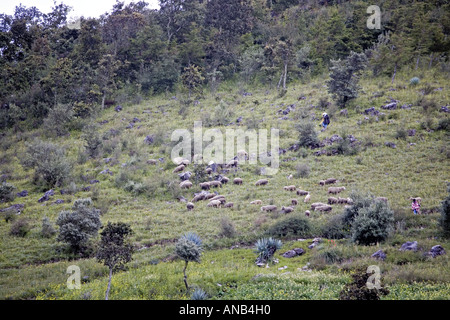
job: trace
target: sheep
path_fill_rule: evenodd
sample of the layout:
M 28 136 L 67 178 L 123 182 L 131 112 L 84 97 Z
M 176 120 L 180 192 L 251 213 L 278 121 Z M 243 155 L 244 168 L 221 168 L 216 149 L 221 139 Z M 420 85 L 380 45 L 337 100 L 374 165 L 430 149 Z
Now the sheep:
M 325 184 L 332 184 L 336 183 L 337 179 L 333 178 L 329 178 L 325 180 L 324 183 Z
M 211 174 L 212 172 L 212 168 L 206 168 L 205 171 L 206 174 Z
M 212 200 L 217 200 L 222 198 L 226 198 L 222 195 L 216 195 L 212 194 L 215 195 L 211 198 L 209 199 Z
M 183 189 L 188 189 L 192 187 L 192 182 L 188 181 L 190 180 L 186 180 L 180 183 L 180 188 Z
M 234 203 L 232 202 L 227 202 L 229 203 L 225 203 L 224 207 L 226 208 L 230 208 L 234 207 Z
M 272 212 L 277 210 L 277 206 L 273 205 L 268 205 L 261 207 L 261 211 L 265 211 Z
M 268 180 L 266 179 L 262 179 L 258 180 L 255 184 L 257 186 L 264 185 L 268 184 Z
M 281 210 L 282 210 L 283 213 L 289 213 L 295 210 L 293 209 L 295 208 L 289 207 L 285 207 L 283 206 Z
M 186 166 L 190 164 L 190 161 L 188 159 L 184 159 L 181 161 L 181 165 L 182 164 Z
M 313 210 L 316 208 L 314 207 L 322 206 L 326 206 L 326 204 L 318 202 L 316 203 L 312 203 L 311 205 L 311 209 Z
M 210 199 L 216 196 L 216 194 L 214 193 L 209 193 L 205 195 L 204 198 L 206 200 Z
M 330 197 L 328 199 L 328 204 L 330 205 L 332 204 L 343 203 L 338 201 L 341 201 L 338 199 L 343 199 L 344 198 L 340 198 Z M 344 200 L 346 200 L 345 198 Z
M 210 184 L 211 187 L 216 187 L 216 188 L 218 187 L 222 187 L 222 183 L 219 181 L 211 181 Z
M 154 165 L 155 165 L 159 162 L 157 160 L 153 159 L 149 159 L 148 161 L 147 159 L 147 164 Z
M 308 210 L 305 211 L 305 216 L 309 217 L 310 215 L 310 211 Z
M 345 187 L 329 187 L 328 190 L 328 194 L 336 194 L 341 192 L 345 190 Z
M 239 159 L 243 159 L 247 160 L 249 157 L 248 158 L 248 153 L 244 150 L 239 150 L 237 153 L 237 158 Z
M 296 195 L 303 196 L 309 194 L 309 191 L 303 191 L 305 190 L 298 189 L 296 193 L 298 194 Z
M 298 205 L 298 200 L 296 199 L 291 199 L 291 204 L 295 206 Z
M 185 169 L 185 165 L 184 164 L 180 164 L 180 165 L 176 167 L 173 171 L 173 173 L 176 173 L 184 170 Z
M 200 193 L 202 194 L 195 195 L 193 199 L 192 198 L 191 202 L 198 202 L 196 201 L 204 200 L 206 195 L 204 193 Z
M 252 204 L 261 205 L 262 203 L 262 201 L 260 200 L 255 200 L 249 203 Z
M 340 204 L 353 204 L 353 200 L 350 198 L 344 198 L 338 197 L 337 199 L 337 203 Z
M 296 186 L 294 185 L 289 185 L 291 186 L 286 186 L 285 185 L 284 190 L 289 191 L 294 191 L 296 190 Z
M 208 207 L 214 207 L 218 208 L 221 204 L 221 201 L 219 200 L 213 200 L 209 202 L 207 206 Z
M 202 190 L 209 190 L 210 188 L 211 187 L 209 182 L 202 182 L 204 183 L 199 183 L 199 187 L 200 186 Z
M 194 204 L 192 202 L 188 202 L 186 205 L 187 210 L 189 211 L 194 209 Z
M 319 183 L 319 185 L 324 186 L 325 184 L 325 180 L 320 180 Z
M 375 199 L 375 200 L 382 201 L 384 201 L 386 204 L 388 200 L 386 197 L 378 197 L 376 198 Z
M 242 185 L 243 181 L 241 178 L 235 178 L 233 181 L 234 184 L 238 185 Z
M 228 183 L 229 182 L 229 178 L 225 176 L 222 176 L 222 178 L 221 183 L 224 184 Z
M 315 207 L 314 211 L 331 211 L 332 209 L 332 207 L 328 205 L 322 205 L 324 206 L 319 206 Z
M 234 160 L 229 161 L 226 165 L 226 168 L 237 167 L 238 165 L 238 160 L 232 159 Z
M 309 202 L 311 197 L 310 194 L 308 194 L 305 196 L 304 203 L 308 203 Z
M 291 180 L 293 177 L 293 175 L 291 174 L 286 178 L 289 180 Z

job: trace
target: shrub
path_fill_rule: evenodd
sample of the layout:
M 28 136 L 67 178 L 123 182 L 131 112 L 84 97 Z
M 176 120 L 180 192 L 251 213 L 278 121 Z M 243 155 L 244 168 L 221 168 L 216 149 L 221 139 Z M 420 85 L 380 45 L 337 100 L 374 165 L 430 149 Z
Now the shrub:
M 68 104 L 57 104 L 54 108 L 50 110 L 47 117 L 44 121 L 44 126 L 45 132 L 56 136 L 60 136 L 64 135 L 68 133 L 68 124 L 72 119 L 74 113 L 73 110 L 73 106 Z
M 15 195 L 14 190 L 17 188 L 14 186 L 6 182 L 2 182 L 0 186 L 0 203 L 3 202 L 11 202 L 15 199 Z
M 440 209 L 441 215 L 440 219 L 439 220 L 439 225 L 441 229 L 443 234 L 445 238 L 450 238 L 450 183 L 448 183 L 447 186 L 448 195 L 446 199 L 442 201 Z
M 208 297 L 207 293 L 203 290 L 199 288 L 196 288 L 193 292 L 191 296 L 191 300 L 206 300 Z
M 330 217 L 325 224 L 321 227 L 321 231 L 322 237 L 329 239 L 340 239 L 344 238 L 349 235 L 349 229 L 344 224 L 344 218 L 342 214 L 341 214 Z
M 406 129 L 402 128 L 401 126 L 400 128 L 398 128 L 395 134 L 395 138 L 398 139 L 406 139 L 407 135 L 407 133 Z
M 56 232 L 56 231 L 53 226 L 48 217 L 44 217 L 42 221 L 42 226 L 41 233 L 43 237 L 48 238 L 52 237 Z
M 305 178 L 309 176 L 311 169 L 309 165 L 305 163 L 300 164 L 296 165 L 296 172 L 294 176 L 296 178 Z
M 440 130 L 449 131 L 450 129 L 450 118 L 446 117 L 448 118 L 446 118 L 439 120 L 438 124 L 436 128 L 436 130 Z
M 256 263 L 266 263 L 271 261 L 276 251 L 282 247 L 282 242 L 279 240 L 274 239 L 271 237 L 269 238 L 264 238 L 258 239 L 256 243 L 255 244 L 255 252 L 259 254 L 258 255 Z
M 367 207 L 361 208 L 358 213 L 352 224 L 352 241 L 359 244 L 369 245 L 375 243 L 380 242 L 386 239 L 392 229 L 394 220 L 393 212 L 384 201 L 374 201 Z
M 221 230 L 219 234 L 219 236 L 226 237 L 230 238 L 235 236 L 236 234 L 235 226 L 234 225 L 230 219 L 227 217 L 225 216 L 221 218 L 220 223 Z
M 298 142 L 301 147 L 308 147 L 313 148 L 318 147 L 320 141 L 319 140 L 317 131 L 315 130 L 315 126 L 312 122 L 308 122 L 304 121 L 299 124 L 298 124 L 296 128 L 299 134 L 299 142 Z
M 71 211 L 61 211 L 56 222 L 60 229 L 57 239 L 59 241 L 69 244 L 70 248 L 76 253 L 82 253 L 86 250 L 89 239 L 95 236 L 102 225 L 100 219 L 100 211 L 93 207 L 92 201 L 89 197 L 85 199 L 79 199 L 75 201 Z
M 186 271 L 189 262 L 195 262 L 200 263 L 201 259 L 201 255 L 203 250 L 202 241 L 199 236 L 194 233 L 187 233 L 180 237 L 175 247 L 175 252 L 178 257 L 185 261 L 185 265 L 183 270 L 184 278 L 184 282 L 187 290 L 189 290 L 189 285 L 188 287 Z
M 420 80 L 418 77 L 413 77 L 412 79 L 411 77 L 409 84 L 410 82 L 410 85 L 414 86 L 419 84 Z
M 299 216 L 290 216 L 279 221 L 273 225 L 267 230 L 267 234 L 269 235 L 282 237 L 295 235 L 296 236 L 307 237 L 311 230 L 310 222 L 303 217 Z
M 27 219 L 25 217 L 14 222 L 11 226 L 10 231 L 10 235 L 21 237 L 25 237 L 28 232 L 29 232 L 31 228 Z
M 99 132 L 99 130 L 100 126 L 95 123 L 85 126 L 83 129 L 82 139 L 85 141 L 85 147 L 86 153 L 90 156 L 88 157 L 94 158 L 100 155 L 102 150 L 102 142 L 103 144 L 102 138 Z
M 350 206 L 345 208 L 343 214 L 343 222 L 346 227 L 350 228 L 353 222 L 353 221 L 358 214 L 360 209 L 370 206 L 370 205 L 373 200 L 373 199 L 370 194 L 363 194 L 353 191 L 352 191 L 350 195 L 350 197 L 353 201 L 353 205 Z
M 344 133 L 339 141 L 337 141 L 336 145 L 336 149 L 337 154 L 346 155 L 354 155 L 358 153 L 360 148 L 356 145 L 352 144 L 351 140 L 351 136 L 345 133 Z
M 345 286 L 341 291 L 339 295 L 339 300 L 379 300 L 381 295 L 385 295 L 389 294 L 389 289 L 384 288 L 377 289 L 377 288 L 368 289 L 367 282 L 370 276 L 370 274 L 366 272 L 366 270 L 359 268 L 352 274 L 353 281 Z
M 27 145 L 27 150 L 24 156 L 22 163 L 25 167 L 34 168 L 37 181 L 43 181 L 47 187 L 60 186 L 69 177 L 71 170 L 71 166 L 69 162 L 66 158 L 64 149 L 55 144 L 38 140 L 35 140 L 35 142 Z

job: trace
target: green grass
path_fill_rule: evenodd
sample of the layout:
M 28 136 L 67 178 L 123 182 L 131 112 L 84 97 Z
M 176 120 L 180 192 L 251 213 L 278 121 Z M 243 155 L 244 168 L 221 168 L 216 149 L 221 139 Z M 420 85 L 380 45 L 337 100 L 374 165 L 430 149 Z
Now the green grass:
M 21 190 L 27 189 L 30 195 L 0 206 L 22 203 L 26 206 L 20 215 L 30 220 L 32 228 L 27 237 L 19 238 L 9 235 L 10 223 L 0 220 L 0 298 L 79 299 L 85 298 L 102 299 L 107 282 L 105 268 L 92 259 L 74 259 L 56 241 L 56 236 L 47 240 L 40 235 L 42 219 L 46 215 L 54 224 L 60 211 L 70 208 L 74 200 L 91 196 L 96 206 L 103 209 L 102 223 L 122 221 L 130 224 L 135 233 L 132 238 L 137 250 L 127 272 L 120 272 L 113 277 L 111 299 L 187 299 L 182 280 L 182 262 L 165 259 L 172 255 L 175 242 L 184 232 L 196 232 L 205 242 L 206 251 L 201 264 L 189 264 L 188 281 L 202 288 L 214 299 L 337 299 L 342 286 L 350 280 L 348 272 L 357 266 L 380 265 L 389 286 L 393 291 L 386 299 L 449 299 L 448 256 L 425 260 L 421 255 L 433 245 L 440 244 L 450 253 L 450 242 L 440 238 L 437 222 L 439 215 L 436 210 L 446 195 L 446 182 L 450 181 L 449 136 L 447 131 L 428 131 L 420 124 L 430 118 L 435 123 L 449 115 L 438 112 L 439 107 L 448 104 L 449 83 L 443 74 L 423 71 L 420 84 L 415 87 L 407 86 L 412 74 L 406 71 L 396 77 L 395 91 L 391 91 L 390 78 L 366 79 L 361 82 L 364 92 L 348 106 L 348 117 L 342 117 L 334 106 L 328 107 L 332 125 L 318 135 L 320 140 L 335 134 L 353 134 L 362 144 L 356 155 L 313 156 L 314 149 L 280 155 L 280 167 L 277 174 L 270 176 L 268 186 L 256 187 L 253 182 L 263 177 L 256 174 L 260 165 L 241 165 L 237 172 L 226 173 L 229 178 L 242 177 L 243 186 L 227 185 L 217 191 L 235 204 L 234 208 L 206 208 L 206 202 L 196 202 L 194 211 L 186 211 L 185 204 L 175 199 L 176 194 L 191 200 L 198 186 L 186 191 L 166 187 L 170 181 L 180 181 L 172 171 L 175 165 L 170 163 L 170 135 L 177 127 L 192 130 L 194 121 L 200 121 L 205 113 L 212 115 L 221 98 L 227 102 L 235 120 L 241 115 L 244 119 L 242 126 L 219 126 L 223 133 L 228 128 L 278 128 L 280 132 L 280 148 L 287 148 L 297 142 L 298 135 L 294 126 L 303 115 L 309 120 L 314 115 L 318 126 L 322 110 L 315 107 L 321 98 L 331 99 L 323 86 L 325 79 L 318 78 L 308 84 L 292 83 L 286 95 L 279 99 L 276 90 L 246 85 L 242 89 L 228 82 L 215 94 L 207 93 L 198 103 L 180 112 L 180 102 L 161 95 L 144 100 L 139 105 L 124 105 L 124 110 L 118 113 L 111 109 L 103 111 L 96 121 L 109 121 L 100 127 L 102 136 L 111 129 L 120 130 L 120 135 L 103 141 L 106 151 L 97 159 L 82 159 L 83 142 L 80 131 L 71 131 L 70 136 L 52 139 L 66 148 L 73 170 L 71 180 L 79 190 L 88 185 L 91 178 L 100 180 L 88 191 L 59 195 L 60 188 L 55 188 L 56 195 L 50 201 L 43 204 L 37 202 L 45 190 L 33 183 L 34 171 L 21 167 L 20 160 L 26 149 L 25 143 L 42 134 L 42 129 L 20 133 L 8 132 L 1 142 L 0 174 L 9 174 L 8 181 Z M 250 205 L 251 200 L 260 199 L 264 205 L 272 203 L 279 207 L 289 205 L 292 198 L 300 200 L 294 212 L 302 214 L 310 205 L 303 203 L 303 197 L 284 190 L 283 186 L 293 184 L 311 193 L 311 202 L 327 202 L 327 189 L 317 182 L 330 177 L 336 178 L 347 189 L 338 196 L 347 197 L 354 190 L 387 197 L 395 212 L 396 230 L 381 247 L 387 250 L 388 258 L 385 262 L 374 261 L 369 256 L 379 248 L 354 246 L 347 240 L 339 240 L 337 248 L 319 248 L 291 260 L 278 256 L 280 263 L 267 269 L 254 266 L 253 244 L 267 229 L 281 218 L 281 214 L 260 212 L 260 206 Z M 67 265 L 77 264 L 88 278 L 80 290 L 70 291 L 65 286 Z M 332 216 L 342 212 L 343 205 L 335 205 L 331 213 L 312 213 L 312 236 L 320 236 L 320 227 Z M 420 89 L 427 84 L 444 88 L 426 96 L 440 106 L 433 110 L 426 110 L 415 103 L 421 99 Z M 227 216 L 236 228 L 237 236 L 231 239 L 219 237 L 221 216 Z M 410 196 L 419 196 L 423 199 L 422 208 L 433 212 L 427 215 L 413 216 L 410 210 Z M 119 177 L 145 185 L 147 191 L 139 194 L 125 191 Z M 379 107 L 392 97 L 400 101 L 400 105 L 413 103 L 412 109 L 383 110 Z M 422 250 L 418 253 L 402 253 L 397 250 L 403 242 L 417 240 Z M 387 115 L 366 120 L 361 112 L 373 106 Z M 297 109 L 289 114 L 290 120 L 282 120 L 278 110 L 295 103 Z M 308 176 L 295 178 L 298 163 L 307 164 L 310 169 Z M 297 239 L 284 239 L 282 251 L 299 245 L 306 249 L 306 242 L 291 242 Z M 416 129 L 415 136 L 396 139 L 399 128 Z M 144 144 L 144 138 L 152 133 L 157 141 L 154 145 Z M 146 164 L 146 159 L 158 159 L 162 157 L 166 160 L 154 166 Z M 315 268 L 312 272 L 297 271 L 308 262 Z M 141 120 L 131 129 L 124 129 L 135 116 Z M 99 173 L 107 167 L 113 172 L 112 176 Z M 245 97 L 239 94 L 240 90 L 252 92 L 252 96 Z M 395 142 L 397 149 L 386 147 L 384 142 Z M 114 158 L 112 164 L 106 164 L 102 158 Z M 63 205 L 51 204 L 57 199 L 65 200 Z M 238 243 L 242 249 L 228 250 Z M 374 92 L 384 92 L 382 96 L 373 97 Z M 276 268 L 285 265 L 289 266 L 284 271 Z M 291 174 L 295 177 L 291 181 L 286 178 Z M 306 99 L 296 100 L 303 95 Z

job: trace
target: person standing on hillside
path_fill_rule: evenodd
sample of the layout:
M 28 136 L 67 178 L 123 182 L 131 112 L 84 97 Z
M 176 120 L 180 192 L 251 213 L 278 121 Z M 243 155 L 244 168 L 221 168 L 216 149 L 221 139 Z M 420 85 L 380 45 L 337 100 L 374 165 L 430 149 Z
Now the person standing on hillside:
M 323 113 L 322 115 L 322 119 L 321 124 L 323 128 L 324 131 L 330 123 L 330 119 L 327 113 Z
M 420 204 L 414 197 L 411 207 L 414 214 L 415 215 L 420 214 Z

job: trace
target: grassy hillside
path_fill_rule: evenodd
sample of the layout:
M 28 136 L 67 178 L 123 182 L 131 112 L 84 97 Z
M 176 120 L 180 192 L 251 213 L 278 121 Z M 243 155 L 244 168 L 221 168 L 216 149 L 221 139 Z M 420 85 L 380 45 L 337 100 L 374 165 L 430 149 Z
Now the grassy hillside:
M 111 108 L 101 111 L 95 122 L 101 123 L 98 131 L 102 137 L 102 153 L 92 160 L 84 152 L 83 130 L 73 122 L 69 135 L 48 139 L 65 147 L 73 174 L 66 185 L 54 189 L 55 195 L 45 202 L 38 203 L 46 188 L 33 183 L 33 171 L 20 165 L 27 146 L 36 137 L 45 137 L 44 128 L 26 132 L 11 129 L 1 139 L 0 173 L 17 191 L 28 190 L 28 196 L 0 205 L 5 208 L 15 204 L 25 204 L 19 215 L 28 219 L 32 229 L 24 238 L 10 235 L 12 222 L 0 221 L 0 299 L 103 299 L 107 281 L 107 269 L 90 257 L 79 258 L 68 251 L 54 236 L 46 238 L 41 235 L 42 218 L 48 217 L 53 224 L 61 211 L 70 209 L 75 199 L 90 197 L 101 211 L 101 222 L 128 222 L 134 231 L 132 240 L 137 250 L 127 270 L 114 274 L 110 299 L 189 299 L 183 284 L 183 262 L 174 257 L 174 247 L 178 238 L 188 230 L 197 233 L 204 241 L 206 250 L 200 264 L 190 263 L 187 271 L 190 284 L 205 290 L 211 299 L 336 299 L 355 268 L 378 264 L 382 272 L 382 285 L 389 287 L 391 293 L 382 299 L 450 299 L 449 241 L 441 238 L 438 225 L 440 203 L 447 195 L 446 183 L 450 181 L 450 150 L 447 113 L 438 111 L 449 103 L 449 82 L 445 75 L 435 71 L 423 71 L 419 74 L 403 71 L 392 87 L 389 78 L 362 78 L 363 93 L 348 106 L 348 115 L 343 115 L 333 103 L 325 85 L 326 78 L 318 78 L 306 83 L 291 84 L 286 94 L 280 97 L 276 89 L 224 82 L 216 93 L 207 93 L 195 103 L 186 105 L 184 94 L 162 95 L 134 104 L 123 104 L 120 113 Z M 226 174 L 229 178 L 240 177 L 245 182 L 240 186 L 229 183 L 216 191 L 235 204 L 233 208 L 209 208 L 206 201 L 196 202 L 194 210 L 188 211 L 185 203 L 176 199 L 181 196 L 189 200 L 201 189 L 198 185 L 188 190 L 178 188 L 180 179 L 172 170 L 176 167 L 170 160 L 171 147 L 170 136 L 174 129 L 192 129 L 194 121 L 201 120 L 213 128 L 280 129 L 280 148 L 287 149 L 298 141 L 297 123 L 303 120 L 315 123 L 321 141 L 334 135 L 353 135 L 357 140 L 357 149 L 343 149 L 343 155 L 316 155 L 317 150 L 331 150 L 335 145 L 313 150 L 304 148 L 280 154 L 280 168 L 274 176 L 260 176 L 261 165 L 244 164 Z M 328 202 L 327 187 L 319 185 L 319 181 L 331 177 L 338 179 L 338 185 L 347 187 L 339 196 L 350 197 L 354 191 L 386 198 L 394 211 L 395 229 L 386 241 L 374 246 L 355 245 L 350 239 L 341 239 L 333 243 L 326 239 L 315 249 L 306 248 L 314 237 L 323 237 L 323 227 L 335 216 L 343 212 L 344 205 L 334 205 L 331 212 L 312 212 L 309 218 L 313 229 L 307 234 L 280 238 L 284 245 L 274 256 L 280 262 L 264 269 L 255 265 L 254 243 L 271 226 L 285 217 L 281 212 L 263 213 L 258 205 L 249 204 L 255 199 L 279 207 L 290 205 L 290 199 L 297 198 L 300 203 L 290 215 L 303 215 L 312 202 Z M 80 291 L 66 289 L 67 267 L 75 264 L 81 268 L 82 284 Z M 283 190 L 283 186 L 292 184 L 311 193 L 311 203 L 302 202 L 305 197 Z M 421 197 L 423 214 L 415 217 L 410 210 L 410 197 Z M 442 245 L 448 254 L 431 259 L 423 256 L 436 244 Z M 221 236 L 221 219 L 231 222 L 237 233 L 231 237 Z M 419 252 L 399 252 L 399 248 L 405 241 L 418 241 Z M 331 115 L 331 125 L 322 133 L 318 125 L 323 111 Z M 280 255 L 292 248 L 303 248 L 306 254 L 293 258 L 285 258 Z M 382 248 L 388 256 L 385 261 L 374 260 L 370 255 Z M 399 101 L 396 110 L 382 109 L 392 98 Z M 253 182 L 267 177 L 269 184 L 258 188 Z M 408 83 L 412 76 L 420 76 L 420 83 L 414 87 Z M 293 104 L 296 108 L 287 115 L 277 112 Z M 376 116 L 363 113 L 372 107 L 383 113 Z M 146 160 L 164 158 L 155 165 L 148 164 Z M 231 125 L 215 125 L 224 120 L 226 114 Z M 154 142 L 148 145 L 144 138 L 151 134 Z M 394 143 L 396 148 L 387 146 L 388 141 Z M 61 188 L 72 192 L 60 194 Z M 57 199 L 63 200 L 63 204 L 54 204 Z M 108 168 L 113 174 L 102 173 Z M 194 171 L 191 164 L 186 170 Z M 243 122 L 235 123 L 240 116 Z

